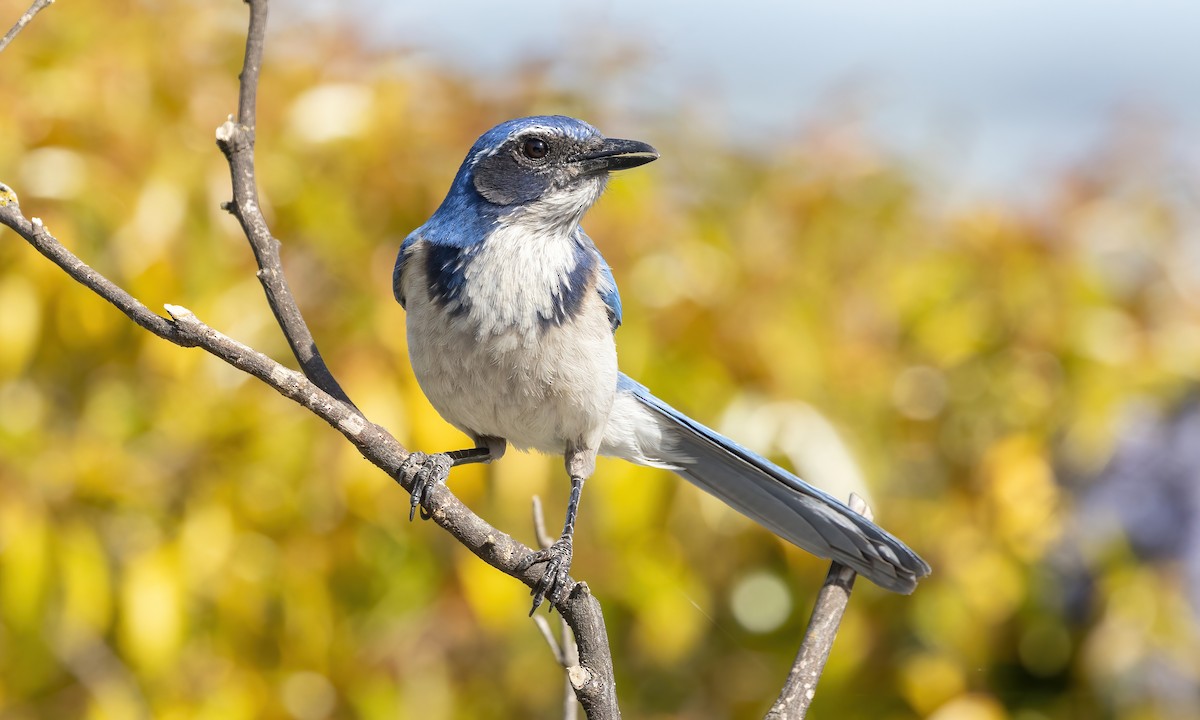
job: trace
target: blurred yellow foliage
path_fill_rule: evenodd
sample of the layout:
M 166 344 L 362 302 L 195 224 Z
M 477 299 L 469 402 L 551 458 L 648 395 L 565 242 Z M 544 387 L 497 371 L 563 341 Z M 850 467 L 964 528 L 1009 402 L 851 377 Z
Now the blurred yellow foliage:
M 958 697 L 940 708 L 929 716 L 930 720 L 1006 720 L 1009 716 L 995 699 L 987 696 L 976 694 L 969 694 Z
M 182 599 L 183 585 L 178 562 L 170 547 L 160 547 L 128 560 L 120 592 L 121 616 L 123 620 L 117 639 L 123 656 L 128 657 L 140 672 L 153 675 L 176 670 L 179 650 L 185 632 L 182 615 Z
M 923 653 L 910 658 L 902 667 L 901 680 L 901 690 L 905 698 L 918 713 L 926 715 L 949 700 L 961 694 L 967 684 L 962 667 L 947 656 Z
M 1059 535 L 1059 489 L 1055 482 L 1045 450 L 1030 438 L 1013 437 L 996 443 L 984 458 L 984 472 L 988 475 L 986 497 L 995 519 L 995 530 L 1017 557 L 1029 562 L 1035 561 L 1044 555 L 1048 547 Z
M 1118 412 L 1135 398 L 1169 403 L 1200 377 L 1200 291 L 1184 268 L 1183 221 L 1165 185 L 1128 186 L 1118 165 L 1065 177 L 1039 216 L 994 206 L 937 209 L 938 189 L 849 132 L 802 131 L 769 158 L 723 146 L 670 116 L 636 134 L 664 152 L 661 162 L 618 178 L 584 224 L 612 263 L 626 309 L 619 340 L 623 368 L 695 418 L 716 425 L 727 408 L 795 400 L 839 432 L 871 487 L 877 518 L 930 560 L 935 573 L 909 598 L 888 595 L 861 581 L 814 707 L 813 716 L 958 720 L 1136 718 L 1176 720 L 1199 705 L 1170 705 L 1144 679 L 1160 669 L 1200 684 L 1200 642 L 1177 575 L 1118 548 L 1096 562 L 1091 604 L 1075 614 L 1049 563 L 1069 533 L 1074 498 L 1062 479 L 1096 471 L 1112 452 Z M 408 498 L 325 425 L 215 359 L 150 338 L 8 233 L 0 233 L 0 718 L 397 718 L 556 717 L 562 692 L 559 671 L 525 614 L 526 588 L 494 572 L 425 522 L 407 523 Z M 230 193 L 212 131 L 235 108 L 245 17 L 241 2 L 113 2 L 62 3 L 40 16 L 0 58 L 0 176 L 68 247 L 154 308 L 178 302 L 223 331 L 284 361 L 288 354 L 262 298 L 241 230 L 218 206 Z M 360 406 L 413 449 L 448 450 L 463 441 L 426 403 L 407 367 L 402 310 L 391 300 L 390 267 L 402 238 L 434 210 L 471 141 L 504 118 L 546 111 L 581 115 L 612 134 L 629 135 L 630 118 L 553 85 L 544 66 L 513 73 L 507 94 L 403 54 L 368 51 L 350 30 L 291 26 L 271 34 L 260 94 L 257 155 L 263 201 L 292 285 L 330 365 Z M 583 495 L 574 571 L 604 603 L 626 715 L 691 719 L 761 717 L 786 674 L 825 566 L 729 513 L 668 474 L 605 461 Z M 528 498 L 539 493 L 553 526 L 568 494 L 559 460 L 511 453 L 495 466 L 455 469 L 451 487 L 496 526 L 532 543 Z M 726 431 L 796 463 L 788 431 L 801 413 L 734 413 Z M 0 17 L 15 17 L 25 3 L 0 2 Z

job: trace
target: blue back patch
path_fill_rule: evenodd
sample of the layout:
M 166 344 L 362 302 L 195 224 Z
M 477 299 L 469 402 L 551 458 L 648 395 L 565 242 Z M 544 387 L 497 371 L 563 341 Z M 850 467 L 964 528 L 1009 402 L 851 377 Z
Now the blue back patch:
M 453 314 L 459 314 L 466 311 L 466 305 L 462 297 L 463 289 L 466 281 L 465 268 L 478 246 L 464 247 L 436 244 L 429 244 L 426 249 L 425 259 L 430 295 L 433 300 L 447 309 Z

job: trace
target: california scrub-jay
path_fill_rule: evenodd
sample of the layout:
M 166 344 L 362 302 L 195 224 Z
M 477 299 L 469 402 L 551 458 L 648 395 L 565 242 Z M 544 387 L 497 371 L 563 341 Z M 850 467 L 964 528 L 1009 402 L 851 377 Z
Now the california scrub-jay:
M 475 440 L 475 448 L 430 456 L 414 452 L 401 471 L 415 481 L 411 502 L 415 512 L 431 482 L 444 482 L 451 465 L 497 460 L 507 445 L 563 455 L 572 486 L 562 536 L 550 547 L 523 558 L 520 570 L 545 562 L 544 575 L 534 589 L 534 610 L 546 596 L 557 602 L 566 589 L 576 514 L 583 483 L 593 472 L 598 454 L 674 471 L 798 547 L 847 565 L 888 590 L 908 593 L 931 568 L 897 538 L 782 468 L 676 411 L 618 369 L 613 333 L 621 323 L 621 304 L 612 271 L 579 222 L 601 195 L 610 172 L 640 166 L 658 158 L 657 150 L 642 142 L 608 138 L 580 120 L 562 116 L 539 116 L 509 120 L 484 133 L 469 151 L 439 209 L 401 245 L 393 276 L 394 295 L 407 312 L 407 336 L 412 368 L 423 391 L 442 417 Z

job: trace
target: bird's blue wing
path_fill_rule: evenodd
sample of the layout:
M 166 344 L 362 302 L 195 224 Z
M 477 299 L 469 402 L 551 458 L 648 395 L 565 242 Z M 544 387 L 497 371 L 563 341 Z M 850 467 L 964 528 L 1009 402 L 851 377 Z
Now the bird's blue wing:
M 777 465 L 690 418 L 653 396 L 645 387 L 621 373 L 610 423 L 624 424 L 606 433 L 606 443 L 610 437 L 617 439 L 600 451 L 641 463 L 668 468 L 786 540 L 821 557 L 833 559 L 851 567 L 885 589 L 905 593 L 911 592 L 919 579 L 930 572 L 929 566 L 900 540 L 857 513 L 832 496 L 812 486 Z
M 622 322 L 622 313 L 621 302 L 616 282 L 610 267 L 601 255 L 596 251 L 599 262 L 599 269 L 597 285 L 597 290 L 607 309 L 611 328 L 615 332 Z

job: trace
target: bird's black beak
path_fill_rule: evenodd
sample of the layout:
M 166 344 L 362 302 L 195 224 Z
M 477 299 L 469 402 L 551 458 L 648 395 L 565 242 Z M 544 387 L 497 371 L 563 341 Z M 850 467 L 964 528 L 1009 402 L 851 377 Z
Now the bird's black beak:
M 605 138 L 598 149 L 583 154 L 575 160 L 586 173 L 605 172 L 633 168 L 651 162 L 659 157 L 658 151 L 648 144 L 639 141 L 611 138 Z

